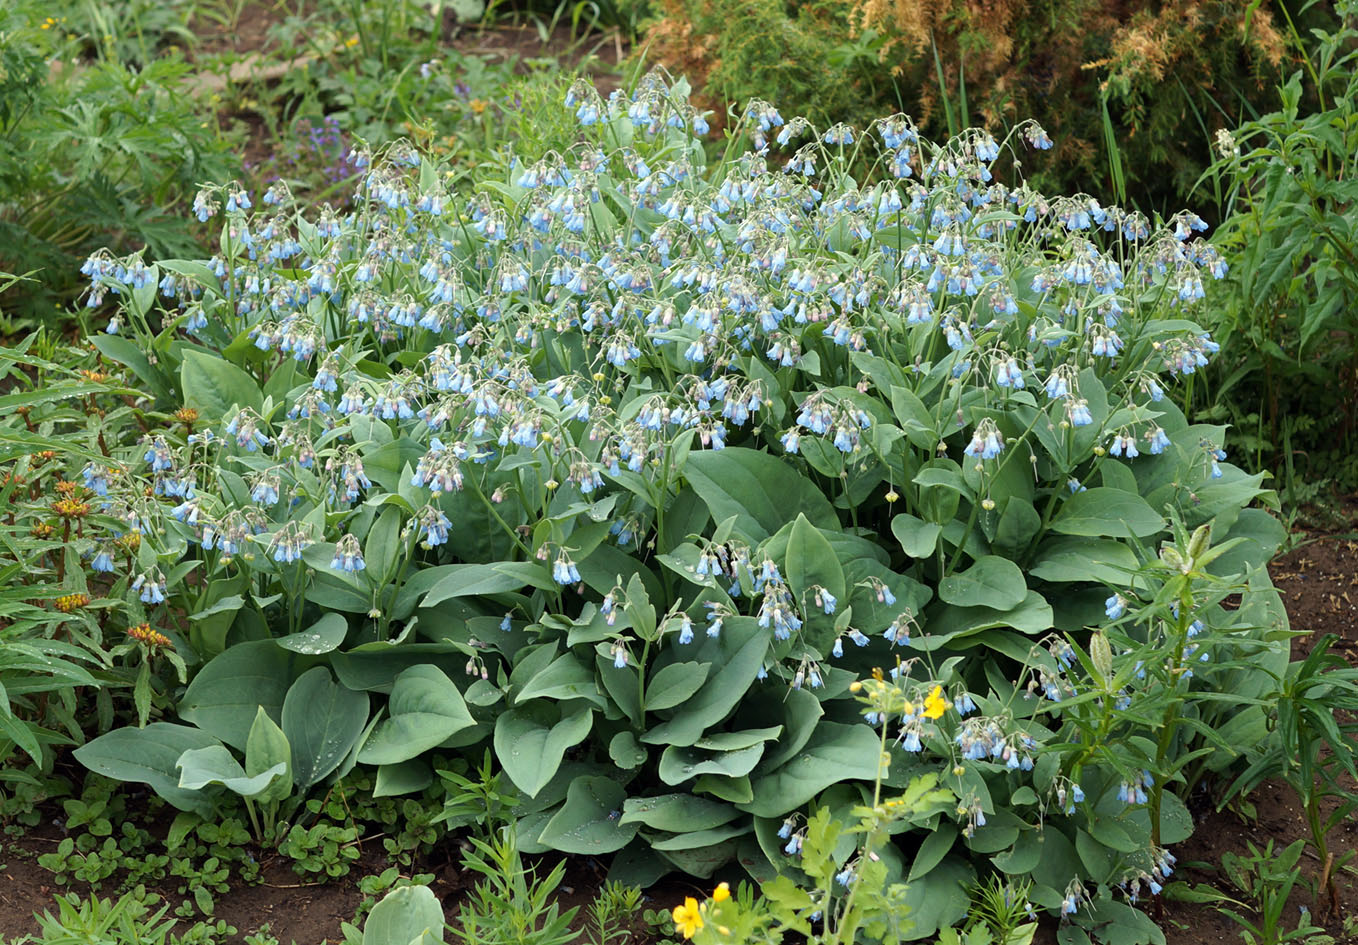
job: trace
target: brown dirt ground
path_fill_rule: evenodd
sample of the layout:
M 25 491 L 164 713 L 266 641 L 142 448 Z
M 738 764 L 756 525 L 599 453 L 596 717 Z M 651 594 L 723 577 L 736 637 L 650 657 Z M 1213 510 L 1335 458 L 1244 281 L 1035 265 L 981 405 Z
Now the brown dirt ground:
M 227 893 L 215 895 L 215 910 L 211 920 L 223 919 L 237 930 L 232 942 L 265 928 L 278 939 L 303 945 L 326 945 L 343 941 L 340 923 L 351 922 L 364 897 L 357 886 L 362 877 L 378 874 L 391 865 L 378 847 L 365 852 L 345 878 L 323 883 L 300 878 L 283 861 L 263 859 L 262 882 L 252 885 L 237 883 Z M 20 838 L 4 840 L 0 876 L 0 941 L 39 933 L 37 913 L 56 912 L 55 896 L 74 892 L 86 898 L 92 891 L 88 884 L 76 882 L 58 886 L 50 873 L 36 864 L 36 856 L 52 851 L 65 835 L 50 816 Z M 594 858 L 566 858 L 567 868 L 555 899 L 562 912 L 579 907 L 571 926 L 578 931 L 591 930 L 588 909 L 605 880 L 606 864 Z M 435 874 L 431 884 L 451 921 L 478 877 L 460 868 L 455 841 L 442 843 L 416 870 Z M 704 896 L 707 891 L 680 877 L 667 877 L 647 891 L 640 909 L 667 908 L 687 895 Z M 178 893 L 178 878 L 146 887 L 171 909 L 187 898 Z M 648 945 L 654 939 L 638 916 L 626 945 Z M 119 886 L 116 875 L 92 892 L 104 899 L 117 899 Z M 534 864 L 539 876 L 546 876 L 559 858 L 542 857 Z M 202 916 L 180 921 L 174 930 L 179 935 Z
M 1293 631 L 1301 634 L 1292 641 L 1292 659 L 1304 659 L 1323 635 L 1332 633 L 1341 637 L 1331 650 L 1358 667 L 1358 534 L 1358 502 L 1350 498 L 1342 511 L 1350 526 L 1340 534 L 1297 536 L 1298 545 L 1272 562 L 1270 572 L 1283 597 Z M 1307 834 L 1299 805 L 1288 786 L 1279 782 L 1265 782 L 1249 798 L 1252 817 L 1231 810 L 1219 811 L 1205 798 L 1194 835 L 1175 852 L 1183 866 L 1183 878 L 1231 892 L 1229 883 L 1220 871 L 1223 853 L 1248 854 L 1248 841 L 1261 849 L 1270 838 L 1278 850 Z M 1240 927 L 1209 905 L 1167 904 L 1164 927 L 1169 945 L 1198 945 L 1240 941 Z M 1302 883 L 1294 890 L 1285 915 L 1286 929 L 1294 929 L 1304 905 L 1312 911 L 1313 920 L 1341 943 L 1358 943 L 1358 929 L 1346 929 L 1344 917 L 1358 917 L 1358 871 L 1351 867 L 1336 876 L 1341 908 L 1338 917 L 1323 915 L 1323 904 L 1314 901 Z M 1358 820 L 1351 818 L 1337 828 L 1331 838 L 1335 857 L 1358 850 Z M 1309 849 L 1299 865 L 1304 880 L 1317 881 L 1323 867 Z

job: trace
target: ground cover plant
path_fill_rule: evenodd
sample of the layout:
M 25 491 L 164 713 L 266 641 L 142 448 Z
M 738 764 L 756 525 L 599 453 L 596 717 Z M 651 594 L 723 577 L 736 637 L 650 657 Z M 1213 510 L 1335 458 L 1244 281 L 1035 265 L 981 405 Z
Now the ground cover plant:
M 491 748 L 511 791 L 519 852 L 618 853 L 614 868 L 641 879 L 675 868 L 704 877 L 733 862 L 776 892 L 775 874 L 810 882 L 832 863 L 842 889 L 867 876 L 910 907 L 910 938 L 961 920 L 970 883 L 1002 869 L 1074 937 L 1155 941 L 1159 931 L 1126 900 L 1160 893 L 1191 821 L 1179 797 L 1269 730 L 1265 694 L 1286 669 L 1285 619 L 1262 566 L 1282 539 L 1261 480 L 1225 462 L 1222 427 L 1190 424 L 1164 392 L 1204 366 L 1216 346 L 1192 317 L 1204 284 L 1225 269 L 1191 212 L 1160 224 L 1079 195 L 1047 197 L 990 169 L 1005 149 L 1025 154 L 1050 142 L 1033 123 L 1000 142 L 977 130 L 933 144 L 900 114 L 863 129 L 815 127 L 755 101 L 712 163 L 685 87 L 651 75 L 628 96 L 573 85 L 565 102 L 581 131 L 573 148 L 485 168 L 459 193 L 447 167 L 405 145 L 358 155 L 364 174 L 353 209 L 299 212 L 282 182 L 259 194 L 232 184 L 200 191 L 194 212 L 219 228 L 218 252 L 201 260 L 94 254 L 84 267 L 97 320 L 83 374 L 24 353 L 16 364 L 50 373 L 40 396 L 18 391 L 3 435 L 17 450 L 52 449 L 44 470 L 23 459 L 14 468 L 16 537 L 57 516 L 63 543 L 13 545 L 31 580 L 81 588 L 111 665 L 94 731 L 131 718 L 75 752 L 92 771 L 148 786 L 191 818 L 238 817 L 263 845 L 308 828 L 331 782 L 362 766 L 382 796 L 423 792 L 441 772 L 431 754 Z M 859 852 L 856 808 L 896 802 L 883 845 Z M 786 899 L 787 921 L 805 924 L 829 907 Z M 928 803 L 905 802 L 933 777 Z

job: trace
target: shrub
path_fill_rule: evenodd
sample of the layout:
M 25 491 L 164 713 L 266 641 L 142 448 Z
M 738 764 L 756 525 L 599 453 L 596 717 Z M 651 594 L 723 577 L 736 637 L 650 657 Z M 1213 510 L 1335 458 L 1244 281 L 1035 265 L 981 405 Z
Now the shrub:
M 1218 0 L 1121 4 L 1084 0 L 1044 3 L 901 0 L 821 0 L 788 4 L 777 0 L 753 0 L 737 7 L 712 0 L 664 0 L 647 36 L 646 54 L 693 79 L 713 103 L 766 97 L 819 121 L 845 120 L 864 124 L 883 112 L 900 109 L 915 115 L 927 135 L 952 135 L 976 120 L 1000 137 L 1025 117 L 1035 117 L 1058 141 L 1054 156 L 1029 170 L 1034 183 L 1067 191 L 1099 180 L 1096 195 L 1132 199 L 1144 209 L 1175 209 L 1209 161 L 1209 132 L 1263 101 L 1269 82 L 1279 74 L 1285 45 L 1266 9 Z
M 158 256 L 189 253 L 196 244 L 181 201 L 187 201 L 200 181 L 224 181 L 240 173 L 240 161 L 212 115 L 205 119 L 185 92 L 189 67 L 180 56 L 161 57 L 136 68 L 110 56 L 123 40 L 107 36 L 109 58 L 81 61 L 84 37 L 67 31 L 68 23 L 48 15 L 48 5 L 24 0 L 0 9 L 0 271 L 43 271 L 42 284 L 32 291 L 12 292 L 4 305 L 13 315 L 51 321 L 55 305 L 79 291 L 75 271 L 81 258 L 102 245 L 124 254 L 145 247 Z
M 1353 69 L 1358 53 L 1353 4 L 1341 7 L 1349 25 L 1332 33 L 1316 29 L 1313 53 L 1280 89 L 1280 109 L 1219 138 L 1220 158 L 1211 171 L 1228 213 L 1216 243 L 1232 264 L 1232 274 L 1214 297 L 1215 326 L 1225 351 L 1209 383 L 1198 391 L 1197 404 L 1213 419 L 1231 421 L 1240 449 L 1253 455 L 1255 464 L 1295 473 L 1297 465 L 1313 479 L 1331 479 L 1342 489 L 1358 483 L 1353 447 L 1358 429 L 1358 402 L 1353 395 L 1358 376 L 1358 243 L 1351 224 L 1358 193 L 1358 80 Z
M 417 792 L 430 783 L 429 752 L 489 744 L 517 792 L 519 849 L 618 855 L 631 880 L 676 867 L 704 877 L 734 858 L 758 878 L 795 870 L 808 804 L 852 823 L 889 744 L 888 789 L 935 771 L 959 804 L 910 816 L 882 854 L 891 883 L 905 876 L 917 936 L 958 919 L 978 865 L 1032 878 L 1032 901 L 1092 926 L 1114 921 L 1150 936 L 1139 913 L 1110 898 L 1113 887 L 1157 890 L 1191 821 L 1176 795 L 1267 725 L 1256 696 L 1287 661 L 1277 636 L 1285 621 L 1262 565 L 1282 537 L 1259 482 L 1224 462 L 1221 427 L 1188 424 L 1162 387 L 1201 368 L 1215 346 L 1190 315 L 1220 260 L 1188 212 L 1163 227 L 1081 196 L 1052 198 L 992 179 L 999 152 L 1049 143 L 1032 123 L 1003 143 L 978 130 L 935 145 L 896 115 L 861 136 L 840 125 L 820 130 L 753 102 L 720 163 L 704 164 L 702 115 L 652 76 L 629 98 L 574 85 L 566 101 L 584 126 L 575 149 L 480 176 L 470 198 L 457 200 L 441 167 L 404 146 L 374 155 L 350 214 L 296 215 L 281 185 L 254 200 L 238 187 L 202 191 L 195 207 L 222 222 L 221 252 L 208 260 L 91 257 L 91 298 L 116 303 L 113 319 L 90 343 L 135 374 L 147 393 L 121 429 L 54 427 L 108 445 L 104 458 L 71 460 L 102 504 L 101 525 L 75 546 L 134 622 L 151 624 L 197 669 L 169 722 L 114 730 L 76 752 L 87 766 L 115 778 L 146 781 L 175 806 L 209 812 L 238 793 L 284 818 L 306 792 L 358 764 L 377 766 L 377 793 Z M 776 133 L 796 154 L 776 172 L 763 149 Z M 861 188 L 844 170 L 861 160 L 885 179 Z M 126 553 L 112 539 L 131 528 L 143 537 Z

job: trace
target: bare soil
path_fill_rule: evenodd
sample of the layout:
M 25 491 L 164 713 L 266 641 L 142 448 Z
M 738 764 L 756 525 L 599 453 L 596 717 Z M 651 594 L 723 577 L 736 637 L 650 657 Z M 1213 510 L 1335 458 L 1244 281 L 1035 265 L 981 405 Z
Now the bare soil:
M 1330 650 L 1358 667 L 1358 538 L 1358 501 L 1349 498 L 1342 512 L 1350 525 L 1338 534 L 1305 536 L 1297 546 L 1271 563 L 1270 572 L 1287 609 L 1292 630 L 1301 634 L 1292 641 L 1292 660 L 1304 659 L 1324 635 L 1333 633 L 1340 638 Z M 1196 799 L 1197 826 L 1192 837 L 1175 851 L 1181 863 L 1181 878 L 1214 886 L 1242 901 L 1248 898 L 1233 888 L 1220 869 L 1223 854 L 1249 855 L 1248 842 L 1262 850 L 1271 839 L 1277 851 L 1308 834 L 1300 805 L 1290 788 L 1280 782 L 1265 782 L 1249 797 L 1246 809 L 1216 811 L 1211 798 Z M 1345 917 L 1358 917 L 1358 872 L 1349 867 L 1335 876 L 1339 895 L 1339 913 L 1328 915 L 1324 899 L 1316 901 L 1308 884 L 1317 883 L 1325 868 L 1308 848 L 1299 865 L 1303 880 L 1294 888 L 1284 921 L 1288 930 L 1296 927 L 1303 907 L 1310 909 L 1312 920 L 1345 945 L 1358 942 L 1358 934 L 1345 928 Z M 1169 945 L 1198 945 L 1240 941 L 1240 927 L 1210 905 L 1166 904 L 1164 927 Z M 1336 858 L 1358 850 L 1358 821 L 1351 819 L 1336 829 L 1330 838 Z

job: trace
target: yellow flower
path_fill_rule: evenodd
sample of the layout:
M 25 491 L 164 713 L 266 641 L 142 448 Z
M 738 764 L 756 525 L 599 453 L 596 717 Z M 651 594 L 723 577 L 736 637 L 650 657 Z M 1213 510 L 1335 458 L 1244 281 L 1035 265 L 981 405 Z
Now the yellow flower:
M 691 939 L 696 932 L 703 927 L 704 923 L 696 899 L 692 897 L 687 897 L 682 905 L 675 907 L 672 914 L 673 921 L 685 939 Z
M 715 902 L 719 903 L 725 901 L 730 898 L 729 882 L 721 882 L 715 889 L 712 897 Z
M 928 718 L 933 719 L 939 719 L 945 712 L 948 704 L 946 700 L 942 698 L 942 694 L 941 686 L 935 686 L 933 690 L 924 702 L 923 714 Z

